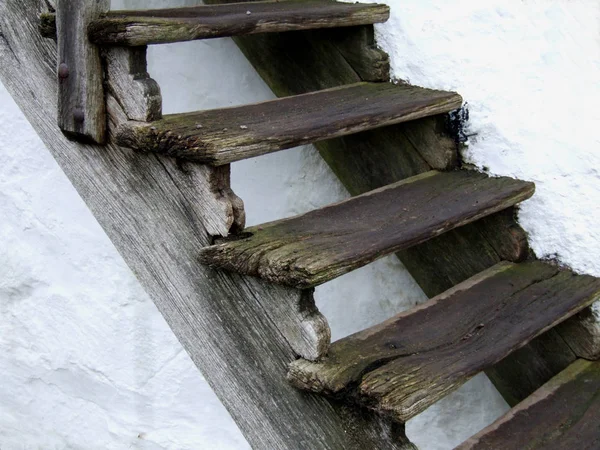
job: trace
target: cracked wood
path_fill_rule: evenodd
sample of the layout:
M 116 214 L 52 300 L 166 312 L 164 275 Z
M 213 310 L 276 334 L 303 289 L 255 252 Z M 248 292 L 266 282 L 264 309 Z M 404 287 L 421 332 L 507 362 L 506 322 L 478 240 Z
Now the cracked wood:
M 432 90 L 406 85 L 395 85 L 391 83 L 358 83 L 346 86 L 244 106 L 165 116 L 163 120 L 147 124 L 129 121 L 120 128 L 117 138 L 120 144 L 141 151 L 149 151 L 215 165 L 223 164 L 305 144 L 333 138 L 450 111 L 462 105 L 462 98 L 456 93 Z
M 355 334 L 332 344 L 326 358 L 320 364 L 301 360 L 291 363 L 288 379 L 296 386 L 306 390 L 350 398 L 372 409 L 404 422 L 422 411 L 481 371 L 492 366 L 536 337 L 600 298 L 600 280 L 589 276 L 580 276 L 568 271 L 562 271 L 546 263 L 536 261 L 518 264 L 502 263 L 464 282 L 410 311 L 402 313 L 379 325 Z
M 201 260 L 213 267 L 261 277 L 269 281 L 302 288 L 318 285 L 396 251 L 416 245 L 445 232 L 511 206 L 530 197 L 534 191 L 534 184 L 508 178 L 490 178 L 483 174 L 469 171 L 441 172 L 431 171 L 386 187 L 299 216 L 249 228 L 237 239 L 204 249 L 201 253 Z

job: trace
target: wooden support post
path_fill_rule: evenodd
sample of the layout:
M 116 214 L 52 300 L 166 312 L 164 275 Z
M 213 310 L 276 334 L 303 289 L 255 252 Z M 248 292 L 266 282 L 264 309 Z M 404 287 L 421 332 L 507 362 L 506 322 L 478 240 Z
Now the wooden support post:
M 57 25 L 58 57 L 57 74 L 59 82 L 58 111 L 58 125 L 66 135 L 75 139 L 91 141 L 102 144 L 106 139 L 106 110 L 103 83 L 103 72 L 99 47 L 91 44 L 87 36 L 87 27 L 90 22 L 109 10 L 111 0 L 57 0 Z

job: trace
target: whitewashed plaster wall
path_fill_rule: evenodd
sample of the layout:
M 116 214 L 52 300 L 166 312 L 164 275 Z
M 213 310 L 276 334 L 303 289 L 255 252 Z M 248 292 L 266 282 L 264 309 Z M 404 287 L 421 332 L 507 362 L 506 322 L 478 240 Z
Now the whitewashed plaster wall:
M 173 336 L 163 320 L 4 89 L 0 86 L 0 333 L 0 449 L 246 449 L 249 445 Z M 598 139 L 589 125 L 599 117 L 590 105 L 598 104 L 598 8 L 593 2 L 529 1 L 450 2 L 413 0 L 392 0 L 392 21 L 377 28 L 381 44 L 392 56 L 394 75 L 420 85 L 459 90 L 470 104 L 474 134 L 466 158 L 495 172 L 537 181 L 539 198 L 525 205 L 521 218 L 539 255 L 558 254 L 562 261 L 590 273 L 599 274 L 600 246 L 594 232 L 599 217 Z M 161 83 L 167 113 L 240 104 L 273 98 L 271 93 L 229 39 L 155 47 L 150 50 L 150 72 Z M 348 196 L 311 146 L 233 164 L 233 188 L 245 200 L 250 224 L 297 214 Z M 374 323 L 424 300 L 424 295 L 395 258 L 388 258 L 318 288 L 316 296 L 337 338 Z M 424 450 L 449 449 L 502 413 L 507 407 L 484 376 L 480 376 L 408 424 L 408 435 Z M 113 7 L 165 7 L 165 1 L 113 1 Z M 169 5 L 197 4 L 181 1 Z

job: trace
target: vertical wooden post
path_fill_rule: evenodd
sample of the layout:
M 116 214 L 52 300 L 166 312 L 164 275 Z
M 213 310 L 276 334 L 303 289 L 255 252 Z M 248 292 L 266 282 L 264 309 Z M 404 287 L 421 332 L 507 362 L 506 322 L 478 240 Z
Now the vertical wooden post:
M 99 48 L 91 44 L 86 36 L 88 23 L 110 9 L 110 0 L 57 0 L 58 65 L 57 74 L 59 81 L 58 114 L 58 125 L 68 137 L 80 140 L 88 140 L 102 144 L 106 139 L 106 110 L 103 83 L 103 73 Z

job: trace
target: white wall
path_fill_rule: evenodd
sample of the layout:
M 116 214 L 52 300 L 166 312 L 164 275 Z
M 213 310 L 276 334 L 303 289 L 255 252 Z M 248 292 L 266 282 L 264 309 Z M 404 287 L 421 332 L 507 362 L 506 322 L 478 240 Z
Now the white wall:
M 0 441 L 1 450 L 82 448 L 86 449 L 245 449 L 248 445 L 84 205 L 0 85 Z M 538 196 L 524 206 L 521 218 L 539 255 L 558 253 L 564 262 L 599 275 L 600 247 L 592 232 L 599 217 L 598 139 L 587 125 L 598 113 L 590 105 L 598 102 L 598 9 L 592 2 L 530 1 L 490 1 L 488 7 L 478 3 L 413 0 L 392 0 L 393 20 L 377 29 L 383 46 L 392 54 L 395 74 L 418 84 L 459 90 L 470 104 L 475 133 L 467 157 L 473 162 L 488 166 L 491 171 L 538 181 Z M 166 112 L 234 105 L 273 98 L 271 93 L 230 40 L 217 40 L 151 48 L 151 73 L 162 84 Z M 244 198 L 250 224 L 296 214 L 348 196 L 311 146 L 233 164 L 233 188 Z M 387 258 L 317 289 L 318 304 L 330 320 L 336 338 L 377 322 L 425 298 L 395 258 Z M 409 436 L 425 450 L 450 448 L 501 414 L 507 407 L 484 376 L 480 376 L 408 424 Z M 165 6 L 164 2 L 127 1 L 127 6 Z

